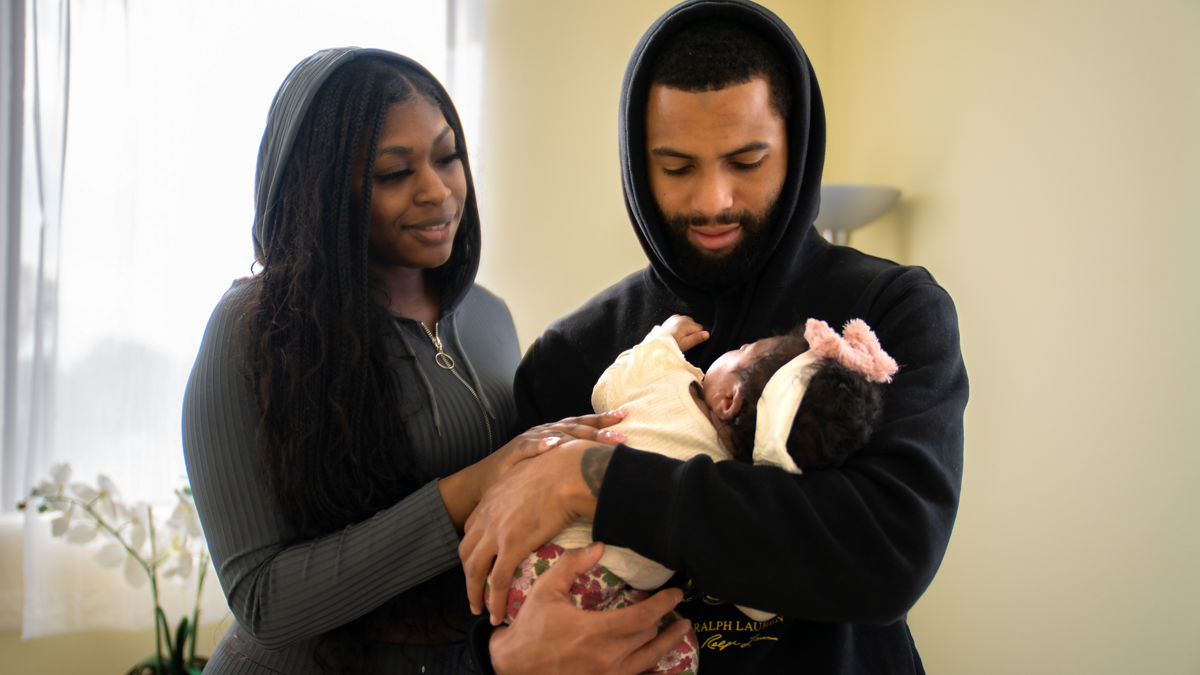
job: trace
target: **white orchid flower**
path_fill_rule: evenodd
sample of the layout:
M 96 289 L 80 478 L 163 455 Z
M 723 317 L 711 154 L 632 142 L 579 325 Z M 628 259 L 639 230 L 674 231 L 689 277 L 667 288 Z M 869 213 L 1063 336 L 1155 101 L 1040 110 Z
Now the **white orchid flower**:
M 51 466 L 50 471 L 51 480 L 55 483 L 61 485 L 65 485 L 69 479 L 71 474 L 71 468 L 68 462 L 61 463 L 57 463 Z
M 85 544 L 93 540 L 98 533 L 99 529 L 97 524 L 89 522 L 80 522 L 72 525 L 67 532 L 65 537 L 67 542 L 73 544 Z
M 181 579 L 187 579 L 191 574 L 195 566 L 194 556 L 188 545 L 188 539 L 186 535 L 176 535 L 172 540 L 171 551 L 168 564 L 164 567 L 164 578 L 177 577 Z
M 62 537 L 67 533 L 70 527 L 70 518 L 66 516 L 62 516 L 54 519 L 51 522 L 51 535 L 54 537 Z
M 115 542 L 111 542 L 102 547 L 95 557 L 97 563 L 106 568 L 113 568 L 123 563 L 128 555 L 127 549 L 120 544 Z
M 181 490 L 176 490 L 177 503 L 166 523 L 167 527 L 174 531 L 183 532 L 194 538 L 201 538 L 203 534 L 198 515 L 189 491 Z
M 157 615 L 162 612 L 158 594 L 158 580 L 169 577 L 187 580 L 200 563 L 207 566 L 208 554 L 190 487 L 175 491 L 177 501 L 169 519 L 156 523 L 150 506 L 143 501 L 130 506 L 122 502 L 116 484 L 105 474 L 98 475 L 95 486 L 80 482 L 71 482 L 70 464 L 62 463 L 51 466 L 49 479 L 41 481 L 18 506 L 24 511 L 31 502 L 35 502 L 39 514 L 50 513 L 50 534 L 72 544 L 89 545 L 103 533 L 104 545 L 95 547 L 94 559 L 100 566 L 111 569 L 121 565 L 124 580 L 135 589 L 150 585 Z M 199 612 L 199 598 L 205 576 L 202 568 L 195 584 L 196 602 L 194 614 Z M 153 536 L 154 550 L 150 551 L 145 544 Z
M 177 576 L 182 579 L 187 579 L 191 574 L 195 566 L 195 560 L 191 552 L 185 549 L 181 551 L 176 557 L 177 564 L 174 568 Z
M 132 556 L 127 556 L 123 568 L 123 575 L 126 581 L 134 588 L 141 588 L 145 586 L 147 582 L 146 572 L 139 560 Z
M 89 503 L 96 499 L 100 494 L 99 490 L 85 483 L 77 482 L 69 485 L 70 494 L 77 499 L 85 503 Z
M 101 474 L 97 476 L 97 483 L 99 488 L 97 496 L 93 504 L 93 508 L 101 517 L 110 522 L 115 521 L 117 514 L 117 510 L 116 506 L 119 499 L 119 492 L 114 482 L 107 475 Z
M 126 512 L 129 519 L 126 524 L 128 531 L 126 535 L 126 541 L 134 551 L 140 551 L 147 540 L 147 530 L 149 522 L 149 506 L 144 502 L 139 502 Z
M 53 464 L 50 470 L 50 480 L 42 480 L 38 484 L 31 492 L 31 496 L 37 496 L 44 497 L 52 495 L 62 494 L 66 489 L 66 485 L 70 478 L 71 474 L 71 469 L 68 463 Z M 56 508 L 61 511 L 61 505 Z

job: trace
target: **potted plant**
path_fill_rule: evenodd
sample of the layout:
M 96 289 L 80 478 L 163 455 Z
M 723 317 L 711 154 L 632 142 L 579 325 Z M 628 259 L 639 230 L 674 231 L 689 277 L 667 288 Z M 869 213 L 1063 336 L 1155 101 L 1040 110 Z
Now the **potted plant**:
M 130 670 L 128 675 L 188 675 L 200 673 L 207 659 L 195 655 L 196 629 L 198 625 L 201 593 L 208 567 L 209 557 L 197 516 L 190 486 L 175 489 L 176 504 L 167 520 L 156 521 L 152 507 L 144 502 L 128 505 L 122 501 L 115 485 L 107 476 L 99 475 L 95 485 L 70 481 L 71 469 L 66 463 L 51 467 L 49 480 L 41 481 L 18 506 L 19 511 L 35 506 L 38 513 L 50 517 L 51 534 L 72 544 L 91 545 L 98 540 L 107 540 L 94 557 L 97 563 L 105 567 L 123 566 L 124 580 L 137 589 L 148 585 L 154 607 L 155 647 L 153 654 Z M 160 581 L 171 578 L 187 581 L 196 572 L 194 605 L 190 616 L 183 616 L 173 629 L 159 600 Z

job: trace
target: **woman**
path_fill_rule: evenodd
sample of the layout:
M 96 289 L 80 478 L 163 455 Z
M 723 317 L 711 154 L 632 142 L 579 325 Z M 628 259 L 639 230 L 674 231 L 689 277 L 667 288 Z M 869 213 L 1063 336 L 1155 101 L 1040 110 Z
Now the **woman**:
M 463 642 L 469 614 L 457 548 L 462 525 L 485 489 L 510 466 L 570 436 L 614 442 L 621 436 L 597 431 L 616 418 L 585 417 L 531 430 L 497 450 L 515 415 L 510 383 L 519 355 L 513 322 L 503 301 L 474 283 L 480 253 L 480 228 L 461 124 L 446 92 L 420 64 L 390 52 L 349 48 L 316 52 L 290 72 L 272 104 L 258 159 L 254 243 L 260 273 L 233 284 L 213 313 L 190 379 L 184 405 L 184 444 L 189 476 L 218 575 L 236 620 L 212 656 L 205 673 L 468 672 L 474 669 Z

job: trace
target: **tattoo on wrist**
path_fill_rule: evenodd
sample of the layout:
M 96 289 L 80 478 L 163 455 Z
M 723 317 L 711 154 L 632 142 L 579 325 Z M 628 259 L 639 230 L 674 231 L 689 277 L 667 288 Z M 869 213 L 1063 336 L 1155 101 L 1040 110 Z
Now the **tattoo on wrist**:
M 601 445 L 586 449 L 581 460 L 581 474 L 592 495 L 598 498 L 603 479 L 612 454 L 612 447 Z

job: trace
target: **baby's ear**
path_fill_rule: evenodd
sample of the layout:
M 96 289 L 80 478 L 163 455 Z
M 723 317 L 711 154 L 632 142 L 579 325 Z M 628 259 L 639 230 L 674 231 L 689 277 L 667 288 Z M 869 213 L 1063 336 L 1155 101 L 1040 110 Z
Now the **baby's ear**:
M 737 383 L 731 392 L 721 397 L 717 409 L 714 411 L 722 421 L 728 421 L 733 419 L 740 411 L 744 401 L 743 384 Z

